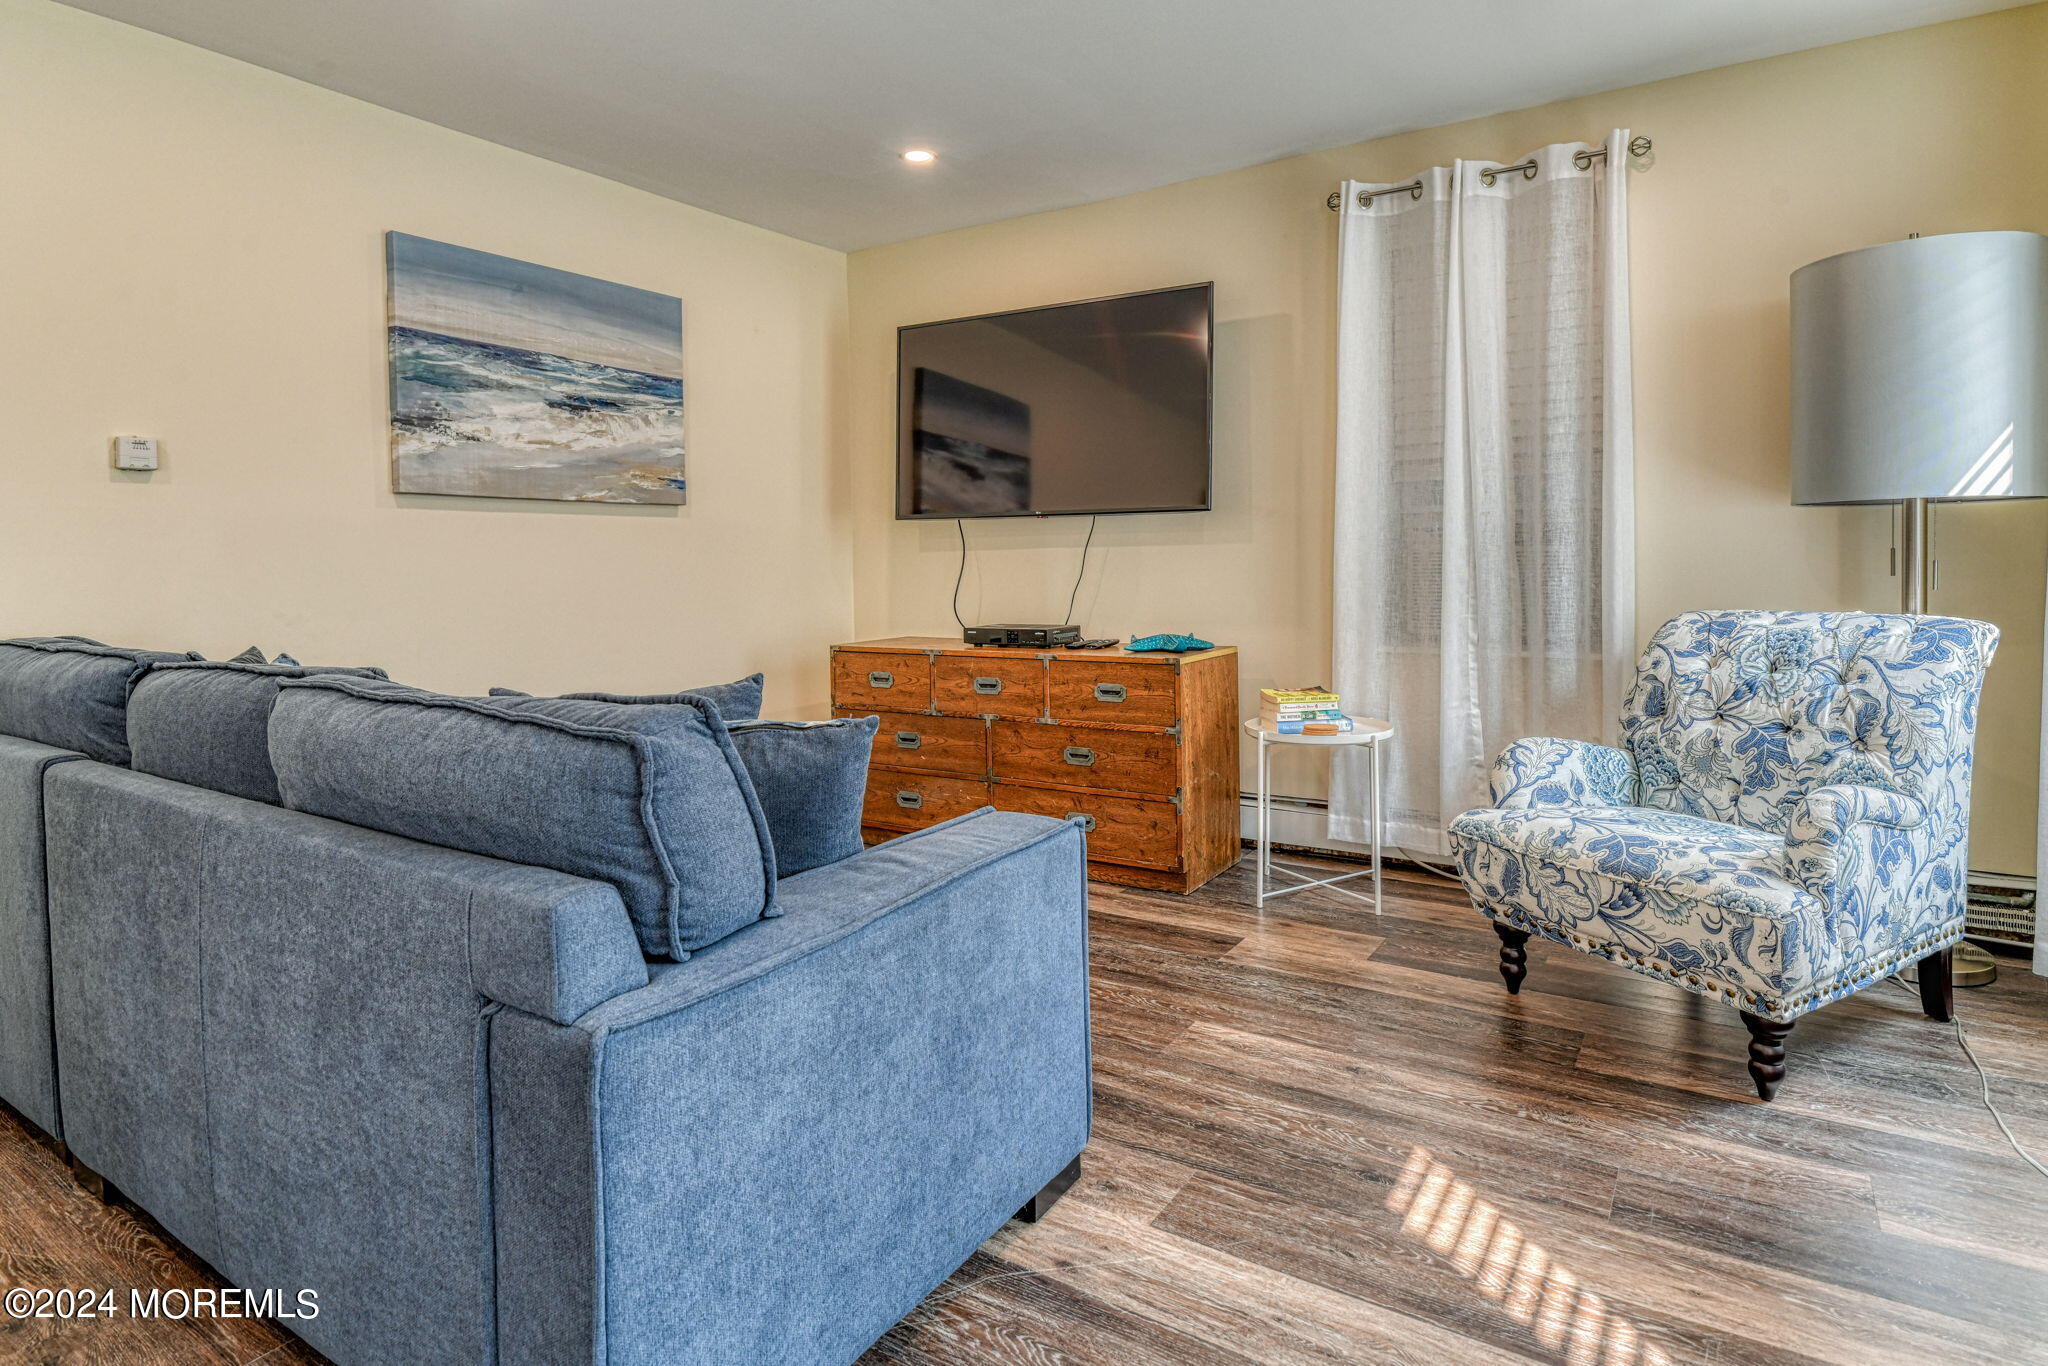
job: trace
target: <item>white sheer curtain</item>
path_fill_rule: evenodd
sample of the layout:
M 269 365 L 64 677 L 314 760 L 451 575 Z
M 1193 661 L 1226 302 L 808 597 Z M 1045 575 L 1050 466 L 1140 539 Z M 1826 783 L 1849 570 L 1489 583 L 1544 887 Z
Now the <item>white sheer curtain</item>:
M 1587 144 L 1553 144 L 1486 184 L 1493 162 L 1461 162 L 1423 172 L 1419 189 L 1346 183 L 1341 227 L 1333 682 L 1351 711 L 1389 718 L 1396 727 L 1385 776 L 1386 840 L 1418 852 L 1445 853 L 1444 823 L 1463 810 L 1486 803 L 1489 764 L 1505 743 L 1522 736 L 1611 737 L 1635 652 L 1626 192 L 1628 130 L 1616 130 L 1585 170 L 1574 162 Z M 1367 842 L 1369 799 L 1359 765 L 1333 765 L 1329 836 Z

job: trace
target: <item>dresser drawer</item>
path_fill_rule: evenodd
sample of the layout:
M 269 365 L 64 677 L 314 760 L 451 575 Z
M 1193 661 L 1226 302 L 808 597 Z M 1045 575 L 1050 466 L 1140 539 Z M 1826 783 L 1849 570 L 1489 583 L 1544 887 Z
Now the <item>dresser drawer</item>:
M 880 713 L 880 726 L 873 742 L 872 763 L 879 766 L 978 777 L 985 776 L 988 765 L 987 723 L 980 719 L 900 713 Z M 840 713 L 853 714 L 847 708 L 838 708 Z
M 1165 733 L 1005 721 L 996 722 L 991 735 L 991 772 L 999 779 L 1172 796 L 1178 787 L 1178 753 L 1174 737 Z
M 1036 657 L 980 656 L 940 656 L 933 670 L 933 700 L 939 712 L 955 715 L 1037 718 L 1044 713 L 1046 664 Z
M 997 808 L 1063 818 L 1079 814 L 1090 824 L 1087 840 L 1088 859 L 1167 869 L 1180 866 L 1182 842 L 1180 808 L 1170 800 L 1134 798 L 998 783 L 993 790 L 993 801 Z
M 848 710 L 908 712 L 927 711 L 932 701 L 930 656 L 920 653 L 892 653 L 857 651 L 836 651 L 832 657 L 832 699 L 834 706 Z
M 920 827 L 955 817 L 989 805 L 989 786 L 985 781 L 870 768 L 863 809 L 863 825 L 903 829 Z
M 1178 673 L 1172 666 L 1131 662 L 1054 659 L 1048 669 L 1049 715 L 1055 722 L 1086 721 L 1168 728 L 1178 721 Z

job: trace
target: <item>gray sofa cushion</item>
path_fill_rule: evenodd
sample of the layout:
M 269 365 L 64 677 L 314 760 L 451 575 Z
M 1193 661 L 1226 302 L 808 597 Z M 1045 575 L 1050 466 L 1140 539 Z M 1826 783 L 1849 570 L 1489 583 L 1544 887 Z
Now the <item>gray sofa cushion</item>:
M 382 679 L 383 669 L 292 666 L 263 663 L 259 657 L 255 662 L 161 662 L 153 664 L 131 684 L 127 721 L 132 767 L 138 771 L 274 805 L 282 804 L 268 749 L 269 716 L 283 680 L 325 674 Z
M 131 682 L 153 662 L 198 659 L 196 654 L 109 647 L 78 636 L 0 640 L 0 732 L 77 752 L 108 763 L 126 765 L 130 759 L 126 710 Z
M 273 659 L 267 659 L 261 647 L 252 645 L 226 662 L 244 664 L 262 664 L 267 662 L 281 665 L 298 666 L 300 662 L 287 654 L 280 653 Z
M 596 701 L 632 705 L 673 705 L 688 697 L 702 698 L 712 703 L 727 723 L 759 719 L 762 702 L 765 676 L 757 672 L 749 677 L 729 683 L 685 690 L 677 693 L 654 695 L 631 695 L 602 692 L 580 692 L 563 695 L 568 699 Z M 491 688 L 493 697 L 527 697 L 532 695 L 511 689 Z
M 870 717 L 804 723 L 757 721 L 733 723 L 729 731 L 764 809 L 773 842 L 778 874 L 785 878 L 856 854 L 862 851 L 861 820 L 870 756 L 880 718 Z
M 774 913 L 775 860 L 764 814 L 722 719 L 708 702 L 625 706 L 585 700 L 448 697 L 374 679 L 319 675 L 284 681 L 270 721 L 270 752 L 284 806 L 432 843 L 602 880 L 618 887 L 648 956 L 679 958 Z

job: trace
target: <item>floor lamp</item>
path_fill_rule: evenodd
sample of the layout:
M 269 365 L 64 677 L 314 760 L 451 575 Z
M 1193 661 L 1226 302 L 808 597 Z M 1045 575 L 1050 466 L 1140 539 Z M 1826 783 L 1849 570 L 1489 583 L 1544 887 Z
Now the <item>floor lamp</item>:
M 1945 500 L 2048 497 L 2048 237 L 2029 232 L 1999 231 L 1915 237 L 1836 255 L 1803 267 L 1791 276 L 1793 502 L 1800 505 L 1897 504 L 1901 526 L 1894 561 L 1905 613 L 1925 613 L 1937 580 L 1932 545 L 1932 504 Z M 1953 956 L 1956 986 L 1982 985 L 1996 976 L 1995 962 L 1983 949 L 1965 943 Z

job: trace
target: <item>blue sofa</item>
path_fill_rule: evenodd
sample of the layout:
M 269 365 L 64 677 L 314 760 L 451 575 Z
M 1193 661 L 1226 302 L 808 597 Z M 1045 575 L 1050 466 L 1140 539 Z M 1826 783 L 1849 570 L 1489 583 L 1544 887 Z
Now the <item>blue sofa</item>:
M 46 772 L 51 766 L 84 757 L 74 752 L 0 733 L 0 1096 L 51 1137 L 61 1139 L 51 995 L 48 907 L 44 865 L 43 792 Z
M 63 1132 L 54 1041 L 43 805 L 45 774 L 55 765 L 88 757 L 119 765 L 130 761 L 124 718 L 130 684 L 155 663 L 189 659 L 188 655 L 110 647 L 77 636 L 0 641 L 0 1096 L 51 1138 L 61 1140 Z
M 342 1366 L 850 1362 L 1021 1208 L 1070 1177 L 1090 1127 L 1083 838 L 1074 824 L 983 811 L 780 878 L 762 821 L 703 837 L 765 844 L 759 915 L 705 943 L 671 877 L 667 919 L 647 916 L 650 888 L 477 853 L 517 819 L 606 765 L 646 778 L 675 727 L 590 721 L 589 703 L 430 698 L 358 675 L 281 681 L 269 734 L 283 806 L 97 761 L 42 759 L 41 806 L 61 1131 L 72 1152 L 237 1285 L 282 1299 L 315 1290 L 319 1313 L 286 1324 Z M 491 812 L 451 810 L 446 846 L 288 806 L 350 800 L 365 819 L 401 827 L 475 791 L 540 765 L 551 781 Z M 378 808 L 361 795 L 382 779 L 345 762 L 350 744 L 388 742 L 394 729 L 411 737 Z M 686 725 L 698 758 L 732 750 L 714 713 Z M 436 743 L 459 757 L 468 786 L 433 794 Z M 0 785 L 38 760 L 0 744 Z M 609 812 L 595 778 L 578 811 Z M 602 851 L 606 828 L 587 821 L 577 837 Z M 692 781 L 713 788 L 717 759 Z

